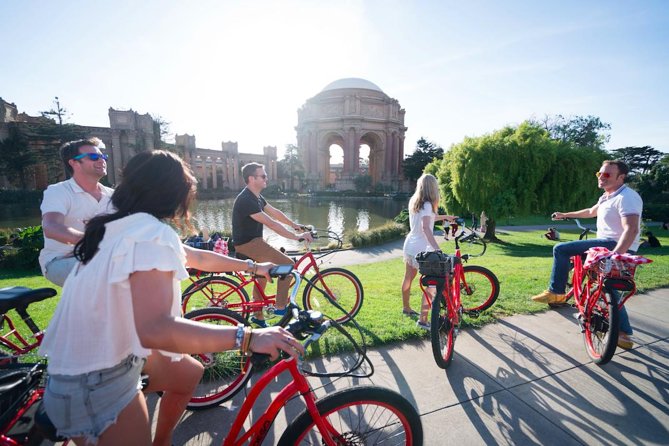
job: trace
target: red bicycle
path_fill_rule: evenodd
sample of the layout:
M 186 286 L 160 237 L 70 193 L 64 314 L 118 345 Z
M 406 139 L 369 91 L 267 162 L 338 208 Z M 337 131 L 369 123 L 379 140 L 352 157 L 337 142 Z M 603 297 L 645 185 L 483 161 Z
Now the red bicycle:
M 46 435 L 36 428 L 35 419 L 39 414 L 38 410 L 44 391 L 43 383 L 46 376 L 46 365 L 43 361 L 38 363 L 26 363 L 18 361 L 24 359 L 35 360 L 30 354 L 40 346 L 44 333 L 36 324 L 28 312 L 28 305 L 56 296 L 56 290 L 49 288 L 32 289 L 24 287 L 11 287 L 0 289 L 0 428 L 0 446 L 39 445 L 44 438 L 56 441 L 65 441 L 53 432 Z M 27 335 L 24 327 L 19 328 L 12 319 L 10 311 L 15 311 L 30 331 Z
M 500 289 L 499 281 L 495 274 L 485 267 L 472 265 L 463 265 L 469 258 L 469 254 L 461 255 L 459 241 L 460 234 L 455 240 L 456 249 L 455 255 L 450 256 L 438 251 L 421 253 L 417 258 L 421 275 L 420 287 L 431 309 L 430 330 L 433 355 L 438 367 L 445 369 L 451 364 L 455 342 L 464 313 L 473 318 L 478 318 L 481 312 L 491 307 L 498 298 Z M 427 290 L 434 286 L 433 293 Z
M 312 230 L 312 235 L 317 238 L 319 232 L 326 232 L 328 238 L 336 241 L 336 248 L 320 255 L 308 250 L 294 263 L 302 278 L 310 278 L 303 292 L 302 302 L 305 309 L 317 310 L 334 317 L 337 322 L 344 323 L 355 317 L 361 309 L 364 298 L 363 286 L 355 274 L 348 270 L 340 268 L 319 269 L 319 261 L 342 247 L 343 242 L 337 234 L 328 230 Z M 237 272 L 226 275 L 211 275 L 197 280 L 186 288 L 182 294 L 182 311 L 187 313 L 195 309 L 211 306 L 225 308 L 239 313 L 246 319 L 255 312 L 262 310 L 266 318 L 273 317 L 275 308 L 275 295 L 268 295 L 260 288 L 256 277 Z M 259 291 L 261 299 L 256 301 L 250 299 L 246 289 L 250 286 Z
M 309 384 L 306 376 L 335 377 L 346 376 L 369 377 L 373 371 L 373 367 L 365 352 L 346 331 L 341 325 L 332 320 L 325 320 L 321 313 L 310 310 L 302 310 L 295 304 L 296 286 L 293 290 L 287 313 L 282 318 L 280 325 L 284 326 L 298 339 L 306 340 L 305 348 L 315 342 L 331 328 L 336 328 L 348 338 L 359 357 L 347 370 L 335 373 L 312 372 L 301 361 L 283 359 L 268 370 L 250 391 L 241 408 L 223 444 L 227 446 L 246 444 L 261 444 L 278 413 L 292 398 L 299 396 L 304 400 L 306 409 L 289 423 L 279 440 L 278 445 L 303 445 L 312 444 L 336 446 L 365 444 L 422 445 L 422 424 L 416 409 L 400 394 L 389 389 L 369 386 L 360 386 L 339 391 L 321 399 L 317 398 Z M 288 373 L 292 379 L 277 395 L 266 410 L 250 428 L 244 430 L 243 426 L 260 394 L 283 373 Z M 212 323 L 242 322 L 240 315 L 224 308 L 210 307 L 194 311 L 186 316 L 194 320 Z M 267 360 L 266 354 L 240 358 L 237 352 L 235 360 L 239 366 L 241 358 L 244 384 L 250 377 L 251 371 Z M 217 361 L 218 354 L 205 353 L 193 356 L 203 361 L 208 368 L 219 367 L 224 363 Z M 356 372 L 363 362 L 367 362 L 372 370 L 361 375 Z M 292 275 L 298 286 L 302 278 L 299 272 L 293 270 Z
M 578 311 L 577 317 L 583 336 L 586 352 L 595 364 L 602 365 L 610 361 L 616 350 L 620 324 L 619 309 L 637 292 L 634 277 L 637 265 L 653 262 L 652 260 L 639 256 L 613 253 L 604 247 L 588 249 L 585 264 L 582 255 L 572 256 L 571 261 L 573 266 L 572 279 L 572 287 L 567 294 L 567 300 L 573 297 L 574 301 L 573 305 Z M 623 293 L 619 299 L 618 293 Z

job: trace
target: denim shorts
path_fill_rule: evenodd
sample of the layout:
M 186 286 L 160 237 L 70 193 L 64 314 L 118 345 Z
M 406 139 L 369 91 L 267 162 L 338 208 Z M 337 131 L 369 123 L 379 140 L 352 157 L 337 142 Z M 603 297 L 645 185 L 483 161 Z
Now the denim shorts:
M 141 388 L 141 372 L 146 359 L 130 355 L 119 364 L 110 368 L 79 375 L 49 375 L 44 396 L 44 406 L 48 416 L 57 429 L 58 434 L 66 438 L 83 437 L 94 443 L 108 427 L 115 423 L 120 413 L 132 400 Z

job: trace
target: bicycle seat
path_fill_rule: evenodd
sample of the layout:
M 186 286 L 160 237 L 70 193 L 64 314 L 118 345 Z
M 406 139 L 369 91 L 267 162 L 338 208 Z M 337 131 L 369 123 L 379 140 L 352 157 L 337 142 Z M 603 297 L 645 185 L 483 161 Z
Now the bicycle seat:
M 0 288 L 0 314 L 3 314 L 12 309 L 19 308 L 25 308 L 32 303 L 38 302 L 56 295 L 57 293 L 55 289 L 49 288 L 45 288 L 31 289 L 31 288 L 15 286 L 16 287 Z

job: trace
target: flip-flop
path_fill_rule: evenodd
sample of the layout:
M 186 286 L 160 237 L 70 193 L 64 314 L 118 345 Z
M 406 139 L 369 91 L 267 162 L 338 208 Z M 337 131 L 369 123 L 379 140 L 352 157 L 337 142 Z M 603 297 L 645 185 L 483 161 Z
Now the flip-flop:
M 407 310 L 402 310 L 403 315 L 412 317 L 416 317 L 420 315 L 415 311 L 413 310 L 405 311 Z

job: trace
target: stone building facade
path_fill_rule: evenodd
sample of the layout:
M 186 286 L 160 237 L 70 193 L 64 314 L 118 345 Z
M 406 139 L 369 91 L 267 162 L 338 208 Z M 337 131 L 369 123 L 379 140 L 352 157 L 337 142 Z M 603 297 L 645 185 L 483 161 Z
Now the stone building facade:
M 277 149 L 273 146 L 263 147 L 263 154 L 239 153 L 237 142 L 222 142 L 222 150 L 196 148 L 195 135 L 176 135 L 175 145 L 160 142 L 160 127 L 149 114 L 140 114 L 132 110 L 117 110 L 110 107 L 108 111 L 110 127 L 98 127 L 70 125 L 61 128 L 67 129 L 73 136 L 62 141 L 54 137 L 55 132 L 44 132 L 45 128 L 62 129 L 51 120 L 46 118 L 29 116 L 24 113 L 19 113 L 15 104 L 7 102 L 0 98 L 0 142 L 9 137 L 11 128 L 16 127 L 28 140 L 28 149 L 35 154 L 35 164 L 24 169 L 27 190 L 43 190 L 49 185 L 66 179 L 66 174 L 59 157 L 58 147 L 65 141 L 72 139 L 95 136 L 103 141 L 109 154 L 107 182 L 112 186 L 120 181 L 120 172 L 130 158 L 139 152 L 163 147 L 176 151 L 189 163 L 199 182 L 199 188 L 205 190 L 240 190 L 243 186 L 240 169 L 246 162 L 257 162 L 266 165 L 270 179 L 277 179 Z M 15 189 L 20 188 L 15 178 L 6 172 L 0 172 L 0 188 Z M 49 137 L 39 136 L 48 133 Z

